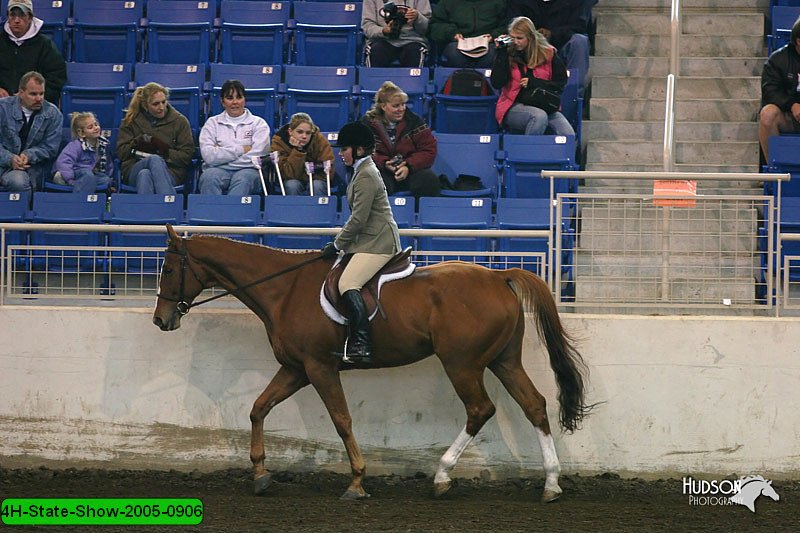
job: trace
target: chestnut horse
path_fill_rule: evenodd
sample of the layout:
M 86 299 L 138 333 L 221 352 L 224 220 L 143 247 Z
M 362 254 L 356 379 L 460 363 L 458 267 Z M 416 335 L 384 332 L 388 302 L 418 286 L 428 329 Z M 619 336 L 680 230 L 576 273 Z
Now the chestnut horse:
M 584 362 L 561 325 L 555 302 L 545 281 L 522 269 L 494 270 L 463 262 L 446 262 L 417 269 L 412 276 L 383 286 L 381 301 L 386 317 L 373 320 L 374 368 L 405 366 L 436 354 L 467 412 L 466 426 L 440 460 L 433 484 L 436 496 L 446 493 L 452 484 L 449 474 L 468 445 L 496 411 L 482 381 L 486 367 L 494 373 L 536 429 L 546 474 L 543 501 L 552 501 L 561 495 L 558 479 L 560 469 L 543 398 L 525 372 L 521 360 L 527 311 L 534 313 L 539 336 L 544 341 L 559 389 L 560 425 L 567 431 L 575 430 L 591 407 L 584 404 Z M 342 349 L 346 329 L 326 317 L 319 303 L 320 288 L 334 261 L 320 258 L 318 253 L 295 253 L 203 234 L 181 239 L 168 224 L 169 237 L 153 322 L 164 331 L 176 330 L 195 298 L 205 289 L 218 286 L 231 292 L 262 320 L 280 368 L 255 402 L 250 415 L 252 426 L 250 457 L 253 464 L 255 494 L 263 494 L 270 482 L 270 472 L 266 469 L 263 435 L 264 419 L 271 409 L 311 383 L 327 409 L 349 457 L 353 480 L 342 498 L 357 499 L 368 497 L 362 485 L 366 465 L 352 431 L 352 423 L 340 378 L 341 362 L 331 354 Z M 278 274 L 276 281 L 264 280 Z

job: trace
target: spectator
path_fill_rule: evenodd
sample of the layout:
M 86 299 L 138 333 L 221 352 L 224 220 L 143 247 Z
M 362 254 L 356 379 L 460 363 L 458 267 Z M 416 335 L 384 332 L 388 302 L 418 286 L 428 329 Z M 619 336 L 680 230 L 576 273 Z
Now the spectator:
M 556 110 L 552 112 L 520 101 L 520 97 L 532 78 L 551 81 L 562 88 L 566 84 L 567 76 L 565 66 L 548 42 L 536 29 L 528 17 L 517 17 L 509 23 L 509 34 L 513 42 L 499 49 L 491 74 L 491 84 L 497 89 L 501 89 L 495 114 L 498 123 L 515 133 L 523 133 L 527 135 L 542 135 L 548 130 L 557 135 L 574 135 L 574 129 L 560 111 Z
M 505 32 L 505 26 L 507 5 L 506 0 L 439 0 L 433 7 L 430 25 L 430 37 L 439 44 L 448 67 L 471 67 L 488 68 L 494 63 L 495 49 L 490 40 Z M 475 58 L 464 54 L 458 49 L 458 43 L 465 38 L 477 37 L 486 36 L 487 52 L 483 56 Z
M 374 105 L 361 120 L 372 129 L 376 141 L 373 158 L 390 195 L 400 191 L 411 191 L 415 197 L 428 196 L 438 196 L 440 192 L 440 181 L 431 168 L 437 155 L 437 142 L 430 129 L 423 119 L 407 108 L 408 95 L 391 81 L 386 81 L 376 93 Z
M 61 91 L 67 77 L 65 60 L 50 38 L 40 33 L 44 21 L 35 17 L 31 0 L 9 0 L 7 8 L 7 20 L 0 35 L 0 97 L 12 95 L 17 91 L 23 74 L 32 71 L 39 72 L 46 81 L 45 99 L 58 106 Z
M 290 119 L 289 123 L 282 126 L 272 138 L 271 151 L 278 151 L 278 165 L 287 195 L 309 194 L 306 164 L 314 164 L 313 183 L 313 195 L 318 196 L 328 196 L 324 162 L 329 160 L 332 168 L 334 155 L 330 144 L 307 113 L 295 113 Z
M 116 151 L 117 156 L 121 162 L 123 179 L 129 184 L 135 186 L 139 194 L 174 194 L 176 185 L 182 184 L 187 176 L 195 149 L 191 128 L 188 120 L 168 103 L 169 90 L 153 81 L 136 89 L 119 129 Z
M 591 9 L 597 0 L 509 0 L 508 15 L 509 19 L 521 16 L 529 18 L 538 30 L 557 50 L 558 55 L 571 72 L 578 72 L 579 78 L 580 95 L 584 94 L 589 66 L 589 40 L 588 31 L 591 15 Z
M 72 185 L 74 193 L 87 194 L 93 193 L 98 189 L 104 189 L 113 181 L 108 175 L 111 169 L 111 163 L 109 155 L 108 139 L 101 134 L 101 128 L 94 114 L 90 112 L 77 112 L 71 114 L 71 133 L 72 139 L 63 149 L 56 160 L 54 167 L 54 183 Z
M 204 162 L 203 171 L 199 180 L 200 194 L 246 196 L 262 192 L 257 166 L 253 162 L 253 157 L 261 158 L 267 154 L 267 147 L 270 136 L 270 129 L 265 120 L 252 114 L 246 107 L 246 95 L 244 85 L 238 80 L 228 80 L 223 83 L 220 96 L 223 112 L 208 119 L 201 130 L 199 138 L 200 151 Z
M 0 98 L 0 191 L 20 192 L 41 189 L 46 175 L 52 162 L 56 158 L 61 141 L 63 115 L 56 106 L 45 100 L 46 85 L 44 77 L 40 73 L 31 71 L 20 77 L 18 90 L 14 96 Z
M 766 161 L 769 162 L 768 147 L 769 137 L 785 133 L 800 133 L 800 18 L 792 25 L 790 42 L 772 53 L 763 66 L 761 81 L 761 109 L 759 115 L 759 141 Z
M 429 0 L 406 0 L 404 6 L 395 6 L 394 12 L 387 12 L 382 9 L 384 4 L 382 0 L 365 0 L 362 10 L 362 30 L 368 40 L 365 49 L 367 67 L 389 67 L 396 59 L 401 67 L 423 67 L 428 51 L 428 42 L 426 38 L 431 11 Z M 390 22 L 386 23 L 386 17 L 390 17 Z

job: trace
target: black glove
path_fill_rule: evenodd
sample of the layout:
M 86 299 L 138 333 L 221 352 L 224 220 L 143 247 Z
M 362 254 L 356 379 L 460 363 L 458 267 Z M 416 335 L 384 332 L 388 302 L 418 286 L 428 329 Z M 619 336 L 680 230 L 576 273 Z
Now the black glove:
M 167 157 L 170 149 L 170 145 L 166 142 L 160 138 L 156 136 L 151 136 L 150 142 L 155 148 L 158 154 L 165 158 Z
M 338 254 L 339 250 L 335 246 L 334 242 L 329 242 L 321 249 L 320 254 L 321 252 L 321 257 L 325 258 L 334 257 Z

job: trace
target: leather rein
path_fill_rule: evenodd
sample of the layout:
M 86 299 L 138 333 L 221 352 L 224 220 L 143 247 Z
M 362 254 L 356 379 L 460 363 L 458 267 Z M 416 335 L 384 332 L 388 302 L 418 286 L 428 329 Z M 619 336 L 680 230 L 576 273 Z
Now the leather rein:
M 157 297 L 171 302 L 175 302 L 177 312 L 182 316 L 187 314 L 191 308 L 207 303 L 228 295 L 238 293 L 253 286 L 260 284 L 308 265 L 325 257 L 321 255 L 307 260 L 246 284 L 199 301 L 190 303 L 185 300 L 184 292 L 185 284 L 186 270 L 189 270 L 203 289 L 206 289 L 205 285 L 189 262 L 188 254 L 185 250 L 179 251 L 167 249 L 166 253 L 178 254 L 181 258 L 181 275 L 179 289 L 179 294 L 177 299 L 166 296 L 158 292 Z

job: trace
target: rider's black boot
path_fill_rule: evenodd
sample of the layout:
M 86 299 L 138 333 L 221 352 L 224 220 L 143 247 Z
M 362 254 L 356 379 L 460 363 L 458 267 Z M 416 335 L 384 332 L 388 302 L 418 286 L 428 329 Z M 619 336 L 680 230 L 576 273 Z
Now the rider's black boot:
M 360 290 L 352 289 L 345 292 L 342 296 L 349 312 L 348 318 L 349 334 L 345 346 L 345 350 L 342 359 L 343 362 L 352 364 L 367 365 L 372 364 L 372 345 L 367 312 Z

